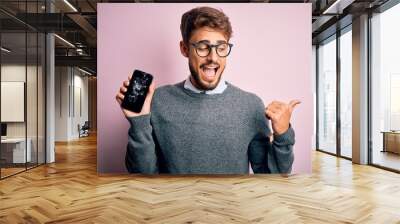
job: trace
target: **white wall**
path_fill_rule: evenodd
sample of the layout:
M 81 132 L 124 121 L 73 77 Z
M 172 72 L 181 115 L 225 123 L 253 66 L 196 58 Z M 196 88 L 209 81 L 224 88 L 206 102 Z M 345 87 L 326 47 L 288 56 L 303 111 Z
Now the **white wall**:
M 27 92 L 27 112 L 28 138 L 33 132 L 36 137 L 36 126 L 37 118 L 36 109 L 37 105 L 36 82 L 36 66 L 28 66 L 16 64 L 1 65 L 1 81 L 7 82 L 8 81 L 14 81 L 23 82 L 27 83 L 25 79 L 27 74 L 28 81 Z M 7 122 L 7 137 L 25 137 L 25 130 L 26 122 Z M 1 110 L 7 110 L 7 108 L 1 108 Z M 39 67 L 39 73 L 42 71 Z M 40 108 L 43 105 L 39 105 Z M 5 95 L 1 97 L 6 97 Z
M 11 81 L 26 82 L 25 78 L 26 74 L 26 69 L 28 70 L 28 74 L 32 74 L 30 71 L 34 68 L 31 66 L 25 67 L 25 63 L 24 65 L 14 64 L 9 64 L 7 65 L 2 65 L 1 68 L 1 81 L 6 81 L 4 82 Z M 7 133 L 8 137 L 24 137 L 25 135 L 25 123 L 23 122 L 7 122 Z M 2 111 L 8 109 L 6 108 L 1 108 Z M 3 95 L 2 98 L 4 97 Z
M 86 76 L 76 68 L 68 67 L 56 67 L 56 76 L 55 107 L 55 130 L 56 128 L 55 137 L 55 141 L 67 141 L 79 138 L 78 128 L 78 124 L 83 125 L 88 119 L 88 77 Z M 81 112 L 79 111 L 81 105 Z
M 69 96 L 68 96 L 70 80 L 69 69 L 68 67 L 56 67 L 55 70 L 55 141 L 66 141 L 69 139 L 68 134 L 68 124 L 69 110 L 68 112 L 69 104 Z
M 1 67 L 1 82 L 24 82 L 26 85 L 26 108 L 24 102 L 20 112 L 24 113 L 26 112 L 27 119 L 21 122 L 7 122 L 7 137 L 12 138 L 24 138 L 26 134 L 29 140 L 30 138 L 32 161 L 35 162 L 37 157 L 40 163 L 44 162 L 45 139 L 44 138 L 45 132 L 44 127 L 45 123 L 44 110 L 44 82 L 43 80 L 44 76 L 41 66 L 36 66 L 14 63 L 12 64 L 3 64 Z M 6 111 L 8 110 L 12 110 L 12 108 L 1 107 L 2 113 L 6 112 L 16 113 L 16 111 Z M 2 98 L 8 98 L 7 95 L 2 95 Z M 38 152 L 39 156 L 36 156 Z
M 78 76 L 76 73 L 77 70 L 74 70 L 75 73 L 74 78 L 74 93 L 75 95 L 73 97 L 75 101 L 73 111 L 75 111 L 72 121 L 72 134 L 75 138 L 78 137 L 79 133 L 77 128 L 78 124 L 83 125 L 85 121 L 88 121 L 88 77 L 86 76 L 81 76 L 82 73 L 78 73 Z

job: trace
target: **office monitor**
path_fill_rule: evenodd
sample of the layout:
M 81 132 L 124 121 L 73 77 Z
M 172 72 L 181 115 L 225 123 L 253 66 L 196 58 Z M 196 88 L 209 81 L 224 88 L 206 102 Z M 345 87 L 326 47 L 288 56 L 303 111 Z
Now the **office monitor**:
M 2 138 L 3 136 L 7 136 L 7 124 L 3 123 L 1 123 L 1 134 Z

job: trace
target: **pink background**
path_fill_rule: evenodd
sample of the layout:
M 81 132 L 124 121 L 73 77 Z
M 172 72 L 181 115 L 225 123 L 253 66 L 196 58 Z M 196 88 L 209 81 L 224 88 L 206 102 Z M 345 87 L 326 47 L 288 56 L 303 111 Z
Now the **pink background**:
M 295 159 L 292 173 L 311 173 L 311 155 L 313 128 L 313 105 L 311 63 L 311 4 L 287 4 L 245 3 L 204 4 L 180 3 L 169 4 L 145 3 L 123 4 L 102 3 L 98 5 L 98 134 L 97 163 L 99 173 L 117 173 L 126 172 L 124 159 L 127 145 L 129 123 L 125 118 L 114 97 L 122 83 L 135 68 L 154 74 L 157 86 L 176 83 L 185 79 L 189 75 L 188 62 L 179 52 L 179 43 L 181 36 L 179 27 L 182 14 L 192 8 L 205 5 L 222 9 L 230 19 L 233 30 L 233 36 L 230 42 L 234 44 L 232 51 L 227 60 L 227 66 L 223 74 L 226 80 L 247 91 L 255 93 L 263 99 L 265 106 L 273 100 L 288 102 L 292 99 L 299 99 L 303 102 L 295 109 L 291 122 L 296 134 L 296 143 L 294 147 Z

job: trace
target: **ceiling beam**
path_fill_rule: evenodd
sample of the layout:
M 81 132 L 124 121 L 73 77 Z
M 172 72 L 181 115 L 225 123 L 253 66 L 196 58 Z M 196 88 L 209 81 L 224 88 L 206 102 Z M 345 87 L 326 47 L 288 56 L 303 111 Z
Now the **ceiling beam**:
M 97 63 L 95 57 L 87 56 L 55 56 L 55 65 L 58 66 L 79 66 L 91 68 L 91 70 L 96 70 Z

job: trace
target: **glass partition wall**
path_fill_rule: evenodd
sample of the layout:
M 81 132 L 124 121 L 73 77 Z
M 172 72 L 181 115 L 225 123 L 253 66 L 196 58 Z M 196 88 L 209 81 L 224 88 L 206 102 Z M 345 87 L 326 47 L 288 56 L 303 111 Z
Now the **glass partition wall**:
M 340 37 L 339 61 L 340 69 L 340 135 L 340 151 L 341 156 L 348 158 L 352 158 L 352 93 L 352 38 L 351 25 L 341 31 L 343 32 Z
M 336 154 L 336 114 L 336 81 L 337 77 L 336 72 L 336 36 L 332 36 L 318 45 L 317 51 L 318 59 L 317 58 L 318 68 L 317 72 L 318 88 L 318 108 L 317 106 L 318 114 L 318 119 L 317 148 L 321 150 L 332 154 Z
M 370 102 L 370 137 L 371 141 L 370 158 L 370 163 L 380 167 L 400 172 L 400 65 L 399 61 L 400 43 L 400 33 L 398 26 L 400 23 L 400 3 L 382 12 L 374 14 L 371 19 L 371 74 L 370 85 L 371 89 Z
M 26 13 L 36 13 L 43 9 L 40 1 L 18 1 L 18 7 L 20 12 L 15 15 L 7 13 L 7 11 L 0 10 L 0 43 L 1 49 L 0 64 L 1 68 L 0 78 L 1 84 L 0 88 L 1 92 L 0 105 L 1 136 L 0 153 L 0 179 L 4 178 L 37 166 L 41 164 L 45 163 L 45 57 L 45 34 L 26 24 L 16 18 Z M 7 4 L 4 2 L 0 4 L 0 9 L 3 4 Z
M 400 21 L 400 4 L 395 1 L 389 1 L 371 12 L 370 11 L 368 31 L 369 48 L 368 75 L 368 136 L 368 164 L 396 172 L 400 172 L 400 63 L 398 62 L 400 49 L 400 32 L 398 28 Z M 325 152 L 349 159 L 352 157 L 352 139 L 351 134 L 352 126 L 351 122 L 352 108 L 352 63 L 352 35 L 351 25 L 336 33 L 336 37 L 331 37 L 317 45 L 317 110 L 317 150 Z
M 317 150 L 349 159 L 352 157 L 352 64 L 352 26 L 349 25 L 323 41 L 317 45 L 316 57 L 317 67 L 317 121 Z

